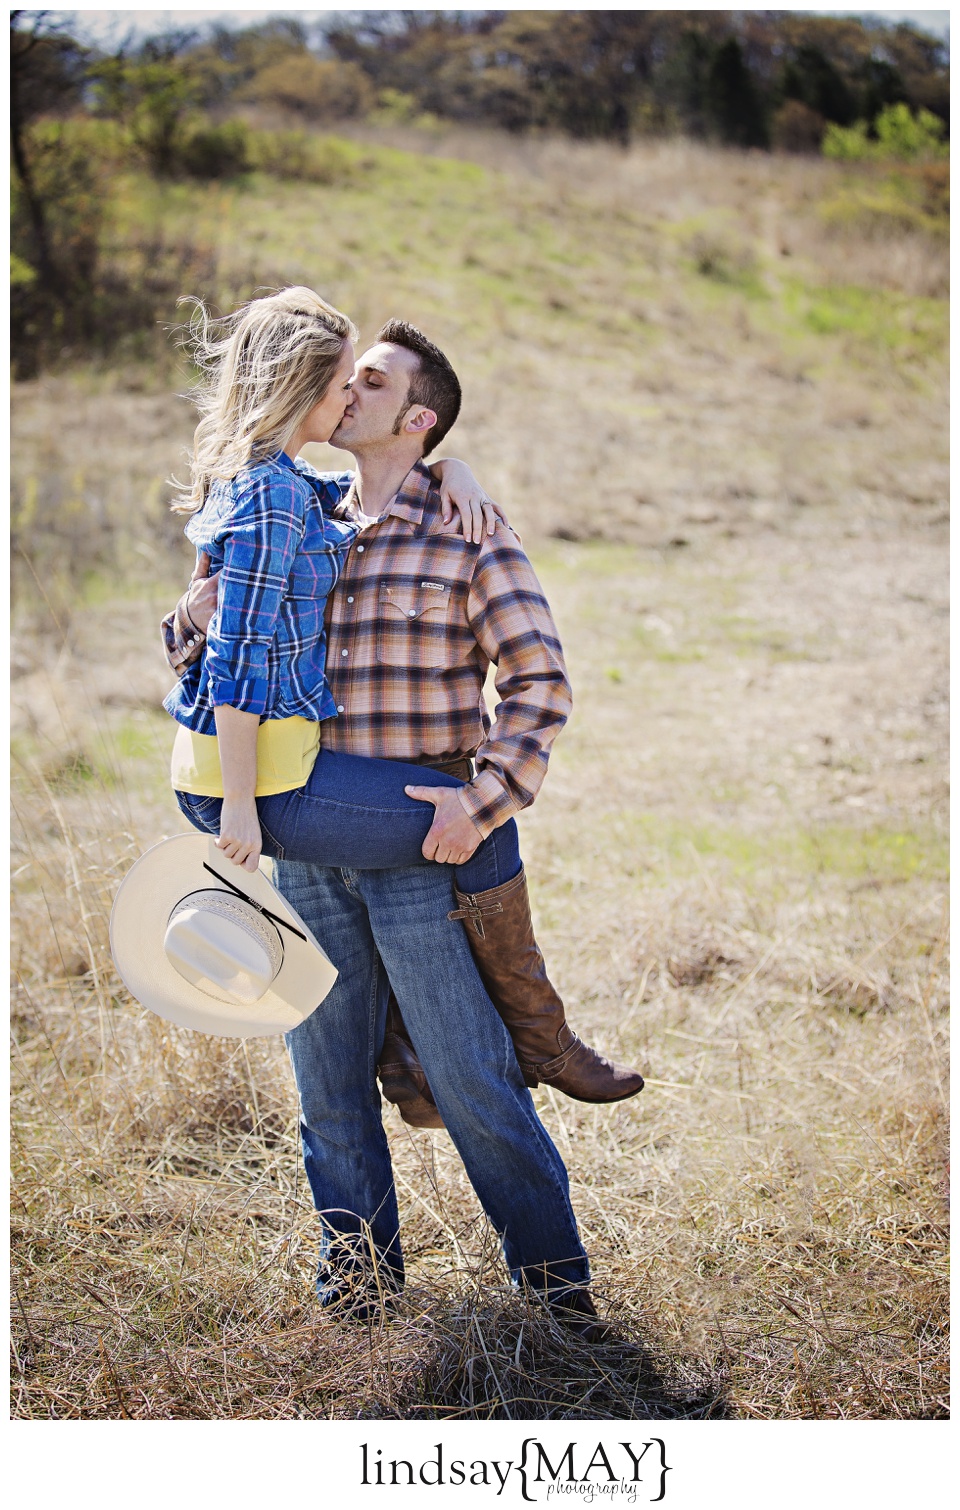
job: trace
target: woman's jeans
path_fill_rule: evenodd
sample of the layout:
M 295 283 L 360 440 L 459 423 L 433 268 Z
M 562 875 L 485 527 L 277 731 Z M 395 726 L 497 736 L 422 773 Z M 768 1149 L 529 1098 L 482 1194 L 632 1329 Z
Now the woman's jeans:
M 299 789 L 256 799 L 263 838 L 263 853 L 275 859 L 360 870 L 396 869 L 433 863 L 425 859 L 420 849 L 434 818 L 434 805 L 407 797 L 404 786 L 460 787 L 464 782 L 428 767 L 321 750 L 306 785 Z M 521 866 L 516 823 L 511 818 L 483 841 L 468 862 L 455 868 L 456 884 L 463 893 L 478 894 L 515 878 Z M 177 792 L 179 807 L 197 829 L 215 835 L 219 833 L 222 799 Z

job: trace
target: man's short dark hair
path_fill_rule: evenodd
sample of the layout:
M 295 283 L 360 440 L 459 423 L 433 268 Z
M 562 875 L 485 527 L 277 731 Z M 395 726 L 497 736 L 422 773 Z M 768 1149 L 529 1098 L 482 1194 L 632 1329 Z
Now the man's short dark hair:
M 436 413 L 438 419 L 424 438 L 423 455 L 427 455 L 441 443 L 457 419 L 461 405 L 461 387 L 455 371 L 445 354 L 417 328 L 401 320 L 391 319 L 384 324 L 377 334 L 376 342 L 387 342 L 410 350 L 419 360 L 418 370 L 411 378 L 402 414 L 413 404 L 423 405 Z

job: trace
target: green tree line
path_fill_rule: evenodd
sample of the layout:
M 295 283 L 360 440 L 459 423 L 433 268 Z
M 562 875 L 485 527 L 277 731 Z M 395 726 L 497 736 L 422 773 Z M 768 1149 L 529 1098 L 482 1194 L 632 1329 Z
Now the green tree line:
M 11 12 L 12 299 L 14 345 L 29 371 L 45 350 L 95 346 L 104 332 L 142 329 L 195 254 L 190 248 L 142 247 L 121 266 L 104 258 L 103 241 L 112 185 L 120 170 L 138 168 L 160 178 L 238 178 L 252 170 L 321 181 L 338 168 L 316 128 L 353 118 L 390 122 L 441 120 L 526 132 L 550 130 L 627 144 L 638 136 L 682 134 L 740 148 L 826 152 L 840 156 L 937 155 L 948 115 L 949 69 L 946 46 L 913 27 L 794 13 L 713 11 L 378 12 L 327 14 L 311 28 L 283 16 L 249 27 L 216 26 L 207 32 L 176 30 L 110 52 L 85 45 L 40 12 Z
M 538 127 L 627 142 L 634 134 L 681 133 L 739 146 L 816 148 L 828 123 L 873 122 L 885 106 L 898 103 L 928 110 L 946 122 L 949 102 L 948 58 L 944 45 L 912 27 L 873 25 L 859 20 L 778 12 L 619 11 L 493 12 L 458 14 L 444 12 L 370 13 L 328 28 L 323 40 L 336 57 L 359 67 L 378 90 L 397 90 L 420 110 L 443 118 L 523 130 Z

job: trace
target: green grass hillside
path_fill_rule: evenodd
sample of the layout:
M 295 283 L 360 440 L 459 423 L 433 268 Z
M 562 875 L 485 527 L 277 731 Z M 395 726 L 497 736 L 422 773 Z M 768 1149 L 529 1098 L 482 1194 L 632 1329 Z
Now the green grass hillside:
M 313 145 L 312 171 L 329 182 L 285 181 L 258 172 L 230 184 L 167 183 L 117 170 L 110 182 L 104 254 L 120 276 L 154 278 L 155 332 L 124 337 L 110 356 L 22 386 L 15 392 L 14 511 L 17 542 L 31 555 L 57 552 L 75 573 L 96 565 L 93 541 L 63 545 L 63 474 L 94 494 L 115 548 L 149 537 L 151 549 L 175 535 L 163 512 L 163 483 L 190 431 L 190 411 L 169 392 L 190 382 L 175 366 L 176 293 L 199 293 L 226 309 L 259 287 L 306 281 L 349 312 L 369 339 L 383 319 L 398 312 L 435 336 L 464 374 L 466 401 L 454 441 L 534 537 L 627 540 L 644 545 L 769 523 L 800 528 L 809 507 L 841 508 L 850 517 L 935 514 L 945 495 L 946 242 L 941 220 L 923 214 L 924 179 L 870 165 L 748 156 L 672 142 L 620 154 L 608 148 L 426 140 L 427 151 L 322 137 Z M 89 409 L 110 393 L 110 452 L 91 434 Z M 860 203 L 870 187 L 900 207 L 881 230 Z M 482 162 L 440 153 L 472 149 Z M 126 489 L 141 505 L 132 515 Z

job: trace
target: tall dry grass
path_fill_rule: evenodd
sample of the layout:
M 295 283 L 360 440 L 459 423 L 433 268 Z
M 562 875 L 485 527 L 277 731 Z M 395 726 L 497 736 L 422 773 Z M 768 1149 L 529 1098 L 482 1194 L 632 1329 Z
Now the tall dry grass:
M 902 230 L 890 240 L 892 285 L 862 222 L 823 219 L 816 206 L 843 188 L 834 167 L 663 144 L 633 151 L 471 138 L 438 145 L 501 174 L 494 182 L 427 177 L 398 159 L 376 189 L 265 188 L 209 202 L 249 266 L 243 227 L 290 225 L 284 251 L 265 243 L 265 263 L 311 280 L 311 229 L 337 215 L 345 306 L 366 319 L 407 312 L 463 355 L 469 402 L 456 442 L 520 524 L 559 620 L 577 707 L 522 831 L 542 945 L 576 1028 L 650 1077 L 642 1097 L 600 1109 L 538 1091 L 538 1107 L 566 1162 L 611 1341 L 592 1350 L 562 1334 L 510 1290 L 494 1240 L 445 1134 L 411 1134 L 388 1110 L 410 1279 L 397 1318 L 384 1328 L 342 1327 L 317 1314 L 311 1290 L 318 1232 L 300 1166 L 292 1081 L 280 1041 L 220 1042 L 169 1027 L 129 1001 L 106 950 L 110 898 L 137 853 L 181 824 L 165 784 L 170 729 L 157 707 L 167 682 L 155 629 L 185 567 L 162 492 L 191 424 L 167 373 L 134 366 L 57 372 L 15 390 L 14 856 L 13 1413 L 20 1418 L 931 1418 L 946 1415 L 946 854 L 945 437 L 937 239 Z M 440 248 L 428 279 L 400 215 L 409 192 Z M 365 262 L 345 245 L 365 227 L 378 248 Z M 795 311 L 791 269 L 803 262 L 803 301 Z M 524 256 L 520 298 L 507 279 Z
M 583 921 L 562 952 L 557 927 L 550 937 L 581 1029 L 654 1071 L 641 1106 L 598 1110 L 543 1096 L 543 1115 L 568 1164 L 602 1310 L 617 1323 L 616 1339 L 595 1350 L 570 1341 L 510 1294 L 495 1247 L 445 1135 L 412 1135 L 390 1118 L 411 1280 L 397 1321 L 383 1329 L 342 1327 L 317 1317 L 310 1293 L 317 1232 L 300 1170 L 290 1077 L 279 1043 L 202 1040 L 137 1010 L 115 979 L 104 944 L 110 895 L 138 847 L 134 833 L 108 830 L 109 802 L 78 822 L 69 803 L 40 784 L 21 799 L 32 834 L 17 857 L 31 869 L 32 896 L 18 905 L 18 965 L 15 997 L 14 1414 L 31 1417 L 186 1418 L 601 1418 L 732 1415 L 845 1419 L 944 1415 L 947 1383 L 942 1193 L 945 1123 L 942 1016 L 945 921 L 937 905 L 874 909 L 886 937 L 855 954 L 841 945 L 820 901 L 765 908 L 738 887 L 704 889 L 700 879 L 666 887 L 631 917 Z
M 341 1327 L 317 1315 L 311 1293 L 317 1232 L 299 1161 L 292 1081 L 279 1040 L 238 1044 L 177 1031 L 132 1004 L 116 977 L 106 947 L 109 901 L 124 870 L 147 843 L 179 826 L 162 788 L 165 734 L 147 706 L 136 745 L 128 727 L 158 668 L 146 660 L 125 705 L 74 660 L 61 659 L 60 738 L 36 724 L 18 759 L 15 804 L 15 1413 L 21 1416 L 334 1418 L 931 1417 L 946 1413 L 945 1138 L 946 899 L 937 860 L 902 827 L 887 835 L 847 797 L 871 801 L 895 764 L 875 773 L 868 739 L 894 672 L 887 661 L 856 727 L 833 710 L 850 738 L 838 768 L 822 738 L 797 772 L 791 814 L 762 788 L 742 794 L 728 829 L 717 828 L 716 780 L 766 773 L 739 737 L 755 697 L 739 656 L 684 660 L 677 650 L 597 680 L 524 832 L 542 940 L 574 1024 L 602 1048 L 641 1065 L 650 1082 L 640 1099 L 600 1109 L 538 1092 L 540 1110 L 567 1163 L 602 1310 L 616 1322 L 615 1340 L 595 1349 L 570 1341 L 511 1294 L 492 1236 L 445 1134 L 411 1134 L 388 1112 L 411 1279 L 397 1319 L 384 1329 Z M 803 583 L 785 592 L 784 553 L 767 543 L 762 571 L 753 545 L 664 569 L 571 546 L 539 563 L 568 640 L 579 688 L 601 645 L 609 654 L 639 575 L 666 624 L 699 577 L 705 597 L 750 560 L 782 618 L 785 597 L 806 602 Z M 829 710 L 839 690 L 857 685 L 848 664 L 824 658 L 798 708 L 786 661 L 761 648 L 746 660 L 767 701 L 766 760 L 782 764 L 804 723 L 832 740 Z M 924 740 L 901 729 L 907 761 L 887 799 L 919 820 L 934 795 Z M 710 714 L 714 748 L 684 760 L 710 682 L 719 678 L 723 718 Z M 938 633 L 932 610 L 917 627 L 918 646 Z M 810 820 L 813 848 L 799 844 L 797 816 Z M 825 819 L 839 804 L 847 826 L 837 834 Z M 841 602 L 836 582 L 820 582 L 824 602 Z M 129 617 L 139 639 L 151 614 Z

